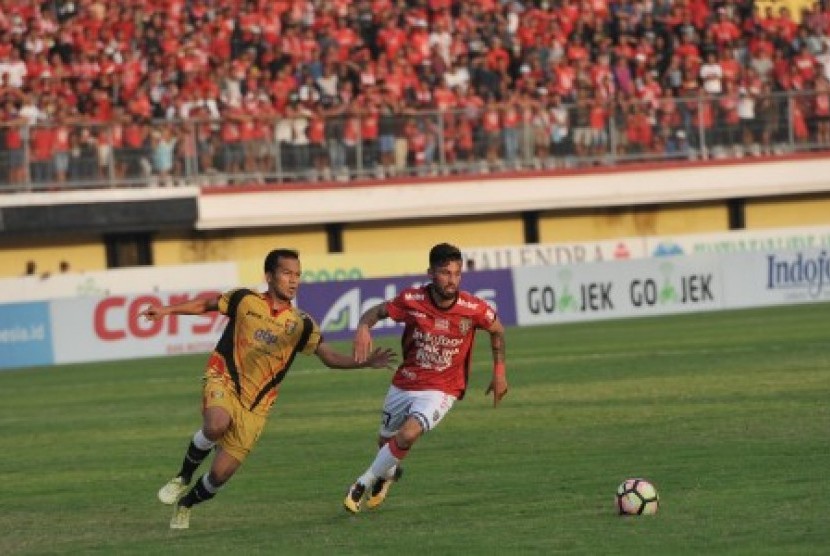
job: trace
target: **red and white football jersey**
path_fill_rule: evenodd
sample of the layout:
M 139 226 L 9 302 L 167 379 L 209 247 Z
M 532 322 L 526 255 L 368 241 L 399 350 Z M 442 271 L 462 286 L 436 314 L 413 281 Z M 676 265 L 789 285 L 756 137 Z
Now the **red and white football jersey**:
M 469 375 L 473 343 L 477 329 L 488 329 L 497 318 L 494 309 L 485 301 L 465 291 L 460 291 L 457 300 L 450 308 L 442 309 L 434 304 L 430 295 L 430 284 L 416 288 L 408 288 L 386 303 L 387 312 L 394 321 L 405 323 L 402 339 L 403 361 L 394 375 L 392 383 L 403 390 L 438 390 L 462 399 L 466 388 Z

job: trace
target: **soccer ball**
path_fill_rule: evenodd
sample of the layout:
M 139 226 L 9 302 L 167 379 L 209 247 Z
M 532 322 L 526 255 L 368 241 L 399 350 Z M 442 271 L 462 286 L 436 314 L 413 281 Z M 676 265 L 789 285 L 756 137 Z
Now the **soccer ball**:
M 620 515 L 652 515 L 657 513 L 659 505 L 659 496 L 654 486 L 647 480 L 640 478 L 630 478 L 621 483 L 617 490 L 615 499 L 617 508 Z

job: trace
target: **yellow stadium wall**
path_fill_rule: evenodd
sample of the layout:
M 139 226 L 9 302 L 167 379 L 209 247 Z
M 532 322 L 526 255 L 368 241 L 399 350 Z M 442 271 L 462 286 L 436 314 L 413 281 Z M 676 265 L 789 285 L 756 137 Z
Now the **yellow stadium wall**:
M 539 225 L 540 243 L 576 242 L 648 235 L 666 235 L 714 232 L 728 230 L 728 211 L 725 203 L 693 203 L 695 204 L 604 208 L 587 210 L 559 211 L 546 212 L 541 215 Z
M 154 261 L 160 265 L 168 265 L 185 263 L 235 261 L 238 265 L 242 284 L 252 286 L 259 284 L 263 278 L 262 266 L 265 255 L 271 250 L 277 248 L 287 248 L 300 250 L 304 261 L 307 256 L 324 255 L 327 251 L 327 241 L 325 229 L 321 227 L 301 227 L 273 230 L 259 229 L 200 232 L 159 235 L 154 242 Z
M 278 247 L 296 248 L 303 254 L 304 270 L 332 274 L 336 271 L 361 271 L 364 277 L 403 273 L 421 272 L 425 267 L 426 250 L 436 242 L 448 241 L 469 247 L 520 245 L 524 242 L 522 218 L 517 214 L 347 224 L 343 226 L 344 255 L 328 254 L 326 232 L 323 225 L 272 230 L 262 229 L 198 232 L 160 232 L 153 239 L 153 258 L 156 265 L 170 265 L 203 262 L 237 261 L 247 284 L 260 280 L 262 259 L 268 250 Z M 728 209 L 725 201 L 718 202 L 552 211 L 541 212 L 539 223 L 540 243 L 576 242 L 648 235 L 673 235 L 728 231 Z M 0 240 L 0 277 L 22 276 L 27 261 L 34 260 L 40 273 L 57 272 L 60 261 L 67 260 L 75 271 L 106 270 L 106 250 L 102 235 L 71 235 L 66 236 Z M 830 224 L 830 194 L 748 199 L 745 205 L 746 229 L 757 229 Z
M 424 250 L 439 242 L 447 242 L 472 246 L 509 245 L 524 243 L 522 219 L 515 215 L 493 215 L 485 217 L 465 217 L 433 219 L 406 220 L 392 223 L 385 222 L 345 225 L 343 231 L 343 244 L 345 252 L 363 252 L 398 251 L 404 246 L 409 250 Z
M 95 271 L 107 269 L 105 245 L 99 236 L 69 236 L 26 239 L 0 240 L 0 276 L 7 277 L 18 276 L 24 274 L 26 263 L 30 260 L 36 263 L 38 274 L 58 272 L 60 261 L 67 261 L 70 265 L 70 270 L 77 271 Z
M 261 266 L 264 256 L 272 249 L 280 247 L 296 249 L 303 253 L 327 253 L 327 242 L 325 230 L 321 227 L 310 228 L 288 228 L 276 230 L 236 230 L 186 233 L 176 234 L 161 234 L 155 239 L 153 247 L 155 263 L 161 265 L 204 262 L 237 261 L 244 264 L 249 260 L 256 261 L 256 267 Z
M 757 229 L 783 227 L 792 227 L 830 224 L 830 195 L 823 196 L 804 196 L 747 200 L 745 213 L 747 229 Z

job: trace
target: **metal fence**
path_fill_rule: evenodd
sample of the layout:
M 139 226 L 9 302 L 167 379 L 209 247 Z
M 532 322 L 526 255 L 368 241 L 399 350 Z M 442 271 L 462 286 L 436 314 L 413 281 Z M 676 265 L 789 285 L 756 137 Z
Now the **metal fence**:
M 462 109 L 441 112 L 401 111 L 392 106 L 327 114 L 299 105 L 290 108 L 286 117 L 270 118 L 240 115 L 218 119 L 186 119 L 143 121 L 128 118 L 104 124 L 79 121 L 0 124 L 0 191 L 9 192 L 82 188 L 205 185 L 223 186 L 384 179 L 395 177 L 468 175 L 618 165 L 632 162 L 725 159 L 830 150 L 830 93 L 813 91 L 783 94 L 731 89 L 716 97 L 704 93 L 694 98 L 665 98 L 602 101 L 580 98 L 565 104 L 554 98 L 480 103 L 470 102 Z

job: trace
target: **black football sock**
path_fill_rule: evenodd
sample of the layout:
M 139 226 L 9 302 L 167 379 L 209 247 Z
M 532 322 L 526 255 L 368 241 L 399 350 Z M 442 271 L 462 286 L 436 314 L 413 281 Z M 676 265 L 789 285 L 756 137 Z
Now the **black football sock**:
M 184 480 L 185 484 L 189 484 L 195 471 L 209 454 L 212 449 L 201 449 L 196 446 L 192 440 L 191 440 L 180 470 L 178 474 Z
M 210 482 L 208 474 L 205 474 L 178 503 L 178 505 L 189 508 L 195 505 L 208 500 L 214 497 L 218 489 L 218 487 L 213 486 Z

